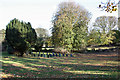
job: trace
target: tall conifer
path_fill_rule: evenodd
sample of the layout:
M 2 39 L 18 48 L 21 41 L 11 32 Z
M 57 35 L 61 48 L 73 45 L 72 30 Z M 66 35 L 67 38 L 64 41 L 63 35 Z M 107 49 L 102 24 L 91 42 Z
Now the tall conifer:
M 16 19 L 11 20 L 10 22 L 6 27 L 6 38 L 8 45 L 9 46 L 13 48 L 15 52 L 17 52 L 21 57 L 23 55 L 25 51 L 27 51 L 30 47 L 31 46 L 35 43 L 37 37 L 36 34 L 35 30 L 33 29 L 29 21 L 28 23 L 22 21 L 22 22 L 15 18 Z

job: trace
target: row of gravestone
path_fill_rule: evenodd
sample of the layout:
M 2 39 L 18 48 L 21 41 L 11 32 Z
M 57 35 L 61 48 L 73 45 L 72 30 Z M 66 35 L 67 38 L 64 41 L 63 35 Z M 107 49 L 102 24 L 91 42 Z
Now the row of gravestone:
M 49 57 L 47 58 L 52 57 L 73 57 L 73 55 L 71 54 L 64 54 L 58 53 L 60 54 L 56 53 L 48 54 L 49 53 L 46 54 L 42 53 L 42 55 L 39 51 L 39 54 L 34 54 L 32 51 L 32 55 L 35 57 Z

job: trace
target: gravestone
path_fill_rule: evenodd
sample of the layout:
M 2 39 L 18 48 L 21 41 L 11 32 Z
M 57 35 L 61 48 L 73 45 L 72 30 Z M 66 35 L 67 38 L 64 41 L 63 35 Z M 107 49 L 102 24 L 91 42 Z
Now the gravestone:
M 38 58 L 40 55 L 41 54 L 38 54 Z
M 43 57 L 43 54 L 39 55 L 42 57 Z
M 73 57 L 72 53 L 71 55 L 70 53 L 70 57 Z
M 43 54 L 44 57 L 47 57 L 45 56 L 47 55 Z
M 59 52 L 59 57 L 61 57 L 61 54 Z
M 68 57 L 68 54 L 66 54 L 66 57 Z
M 61 56 L 66 56 L 64 54 Z
M 58 56 L 57 52 L 56 54 L 56 58 Z
M 53 54 L 52 52 L 53 58 L 55 56 L 54 52 Z
M 48 54 L 50 55 L 51 58 L 52 56 L 52 54 Z
M 47 52 L 47 58 L 51 57 L 50 56 Z
M 37 55 L 33 54 L 35 58 L 35 56 Z

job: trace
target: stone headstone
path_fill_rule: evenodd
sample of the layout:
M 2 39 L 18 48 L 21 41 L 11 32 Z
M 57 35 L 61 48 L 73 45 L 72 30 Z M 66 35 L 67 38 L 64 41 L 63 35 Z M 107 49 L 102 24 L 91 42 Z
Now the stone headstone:
M 72 53 L 71 55 L 70 53 L 70 57 L 73 57 Z
M 65 56 L 64 53 L 63 56 Z
M 35 58 L 35 56 L 37 55 L 33 54 Z
M 43 57 L 43 54 L 39 55 L 42 57 Z
M 53 54 L 52 52 L 53 58 L 55 56 L 54 52 Z
M 51 58 L 52 56 L 52 54 L 48 54 L 50 55 Z
M 48 53 L 47 56 L 48 59 L 50 57 Z
M 47 55 L 43 54 L 44 57 L 47 57 L 45 56 Z
M 59 57 L 61 57 L 61 53 L 59 53 Z
M 57 52 L 56 54 L 56 58 L 58 56 Z
M 38 58 L 40 55 L 41 54 L 38 54 Z
M 66 54 L 66 57 L 68 57 L 68 54 Z

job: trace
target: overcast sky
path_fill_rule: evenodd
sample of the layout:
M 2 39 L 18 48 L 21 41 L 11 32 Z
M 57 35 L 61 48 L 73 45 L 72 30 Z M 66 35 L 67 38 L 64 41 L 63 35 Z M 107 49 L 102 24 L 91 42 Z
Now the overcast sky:
M 91 25 L 98 16 L 109 15 L 118 17 L 118 13 L 117 11 L 112 13 L 108 13 L 103 11 L 101 11 L 97 8 L 98 6 L 101 2 L 102 1 L 104 2 L 108 0 L 0 0 L 0 29 L 5 29 L 7 24 L 13 19 L 16 18 L 20 20 L 22 20 L 26 22 L 30 22 L 31 23 L 33 28 L 41 27 L 47 29 L 48 31 L 51 26 L 52 26 L 51 23 L 52 18 L 53 14 L 54 13 L 56 12 L 58 4 L 61 2 L 66 1 L 73 1 L 80 4 L 81 5 L 85 8 L 90 12 L 91 12 L 92 16 Z M 113 0 L 117 2 L 119 0 Z

